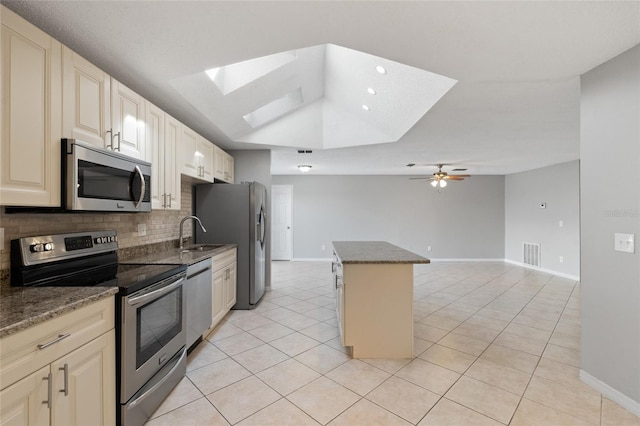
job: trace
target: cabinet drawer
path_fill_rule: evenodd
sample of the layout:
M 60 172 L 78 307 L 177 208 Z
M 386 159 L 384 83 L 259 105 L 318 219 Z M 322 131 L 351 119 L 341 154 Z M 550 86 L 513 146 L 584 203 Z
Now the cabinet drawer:
M 212 270 L 217 271 L 228 266 L 236 261 L 236 248 L 234 248 L 225 252 L 212 257 L 212 263 L 213 261 Z
M 114 328 L 115 315 L 114 308 L 114 297 L 109 297 L 14 334 L 0 340 L 0 385 L 4 388 L 108 331 Z

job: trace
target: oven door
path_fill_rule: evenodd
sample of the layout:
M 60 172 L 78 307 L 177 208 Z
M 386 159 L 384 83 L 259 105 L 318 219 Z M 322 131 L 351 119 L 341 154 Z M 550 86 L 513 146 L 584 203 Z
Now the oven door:
M 151 165 L 146 162 L 128 157 L 121 154 L 97 148 L 86 143 L 66 138 L 63 142 L 65 169 L 65 193 L 66 203 L 65 207 L 69 210 L 94 211 L 146 212 L 151 210 L 150 187 Z
M 125 403 L 173 358 L 186 345 L 186 300 L 183 287 L 186 273 L 182 272 L 121 298 L 121 316 L 120 391 L 120 402 Z

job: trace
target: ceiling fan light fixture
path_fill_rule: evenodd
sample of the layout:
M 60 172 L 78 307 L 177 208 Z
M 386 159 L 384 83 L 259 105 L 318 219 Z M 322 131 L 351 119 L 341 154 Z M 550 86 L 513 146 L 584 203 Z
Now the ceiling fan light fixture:
M 310 165 L 299 165 L 297 166 L 301 173 L 307 173 L 311 170 L 312 166 Z
M 431 184 L 434 188 L 438 186 L 438 182 L 437 180 L 433 180 L 432 182 L 431 180 Z
M 446 187 L 447 183 L 445 180 L 440 180 L 439 183 L 440 187 L 442 188 Z

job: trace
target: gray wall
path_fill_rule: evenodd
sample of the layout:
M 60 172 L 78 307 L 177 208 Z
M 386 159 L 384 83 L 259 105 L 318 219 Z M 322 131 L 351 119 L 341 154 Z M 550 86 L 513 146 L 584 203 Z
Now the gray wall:
M 424 180 L 409 180 L 408 176 L 340 176 L 280 175 L 273 176 L 272 184 L 293 185 L 293 258 L 329 258 L 331 254 L 331 241 L 336 240 L 384 240 L 430 258 L 471 258 L 504 259 L 504 176 L 474 176 L 462 182 L 452 182 L 439 193 Z M 430 244 L 432 252 L 426 251 Z
M 508 175 L 505 179 L 505 259 L 522 263 L 522 242 L 541 243 L 541 268 L 569 275 L 578 278 L 580 273 L 580 227 L 579 214 L 580 202 L 579 161 L 573 161 L 530 171 Z M 539 208 L 540 203 L 546 203 L 546 209 Z M 559 261 L 563 256 L 563 264 Z M 559 222 L 564 222 L 561 228 Z
M 271 190 L 271 150 L 235 150 L 229 152 L 234 158 L 234 183 L 254 181 L 259 182 L 265 185 L 267 189 L 268 198 L 267 205 L 267 212 L 270 212 Z M 265 235 L 265 242 L 266 248 L 265 252 L 266 270 L 266 287 L 270 289 L 271 283 L 271 230 L 269 226 Z
M 580 165 L 581 195 L 582 365 L 583 371 L 633 400 L 640 412 L 640 320 L 640 251 L 637 246 L 634 254 L 614 252 L 614 233 L 633 233 L 638 240 L 640 230 L 640 45 L 628 51 L 583 75 L 581 81 L 581 160 Z

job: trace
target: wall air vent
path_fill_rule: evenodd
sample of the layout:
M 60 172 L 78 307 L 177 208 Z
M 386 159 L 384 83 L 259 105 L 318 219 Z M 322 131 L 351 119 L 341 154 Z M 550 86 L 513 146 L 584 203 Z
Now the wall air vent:
M 523 242 L 523 264 L 538 267 L 540 267 L 541 263 L 540 256 L 540 244 L 534 243 Z

